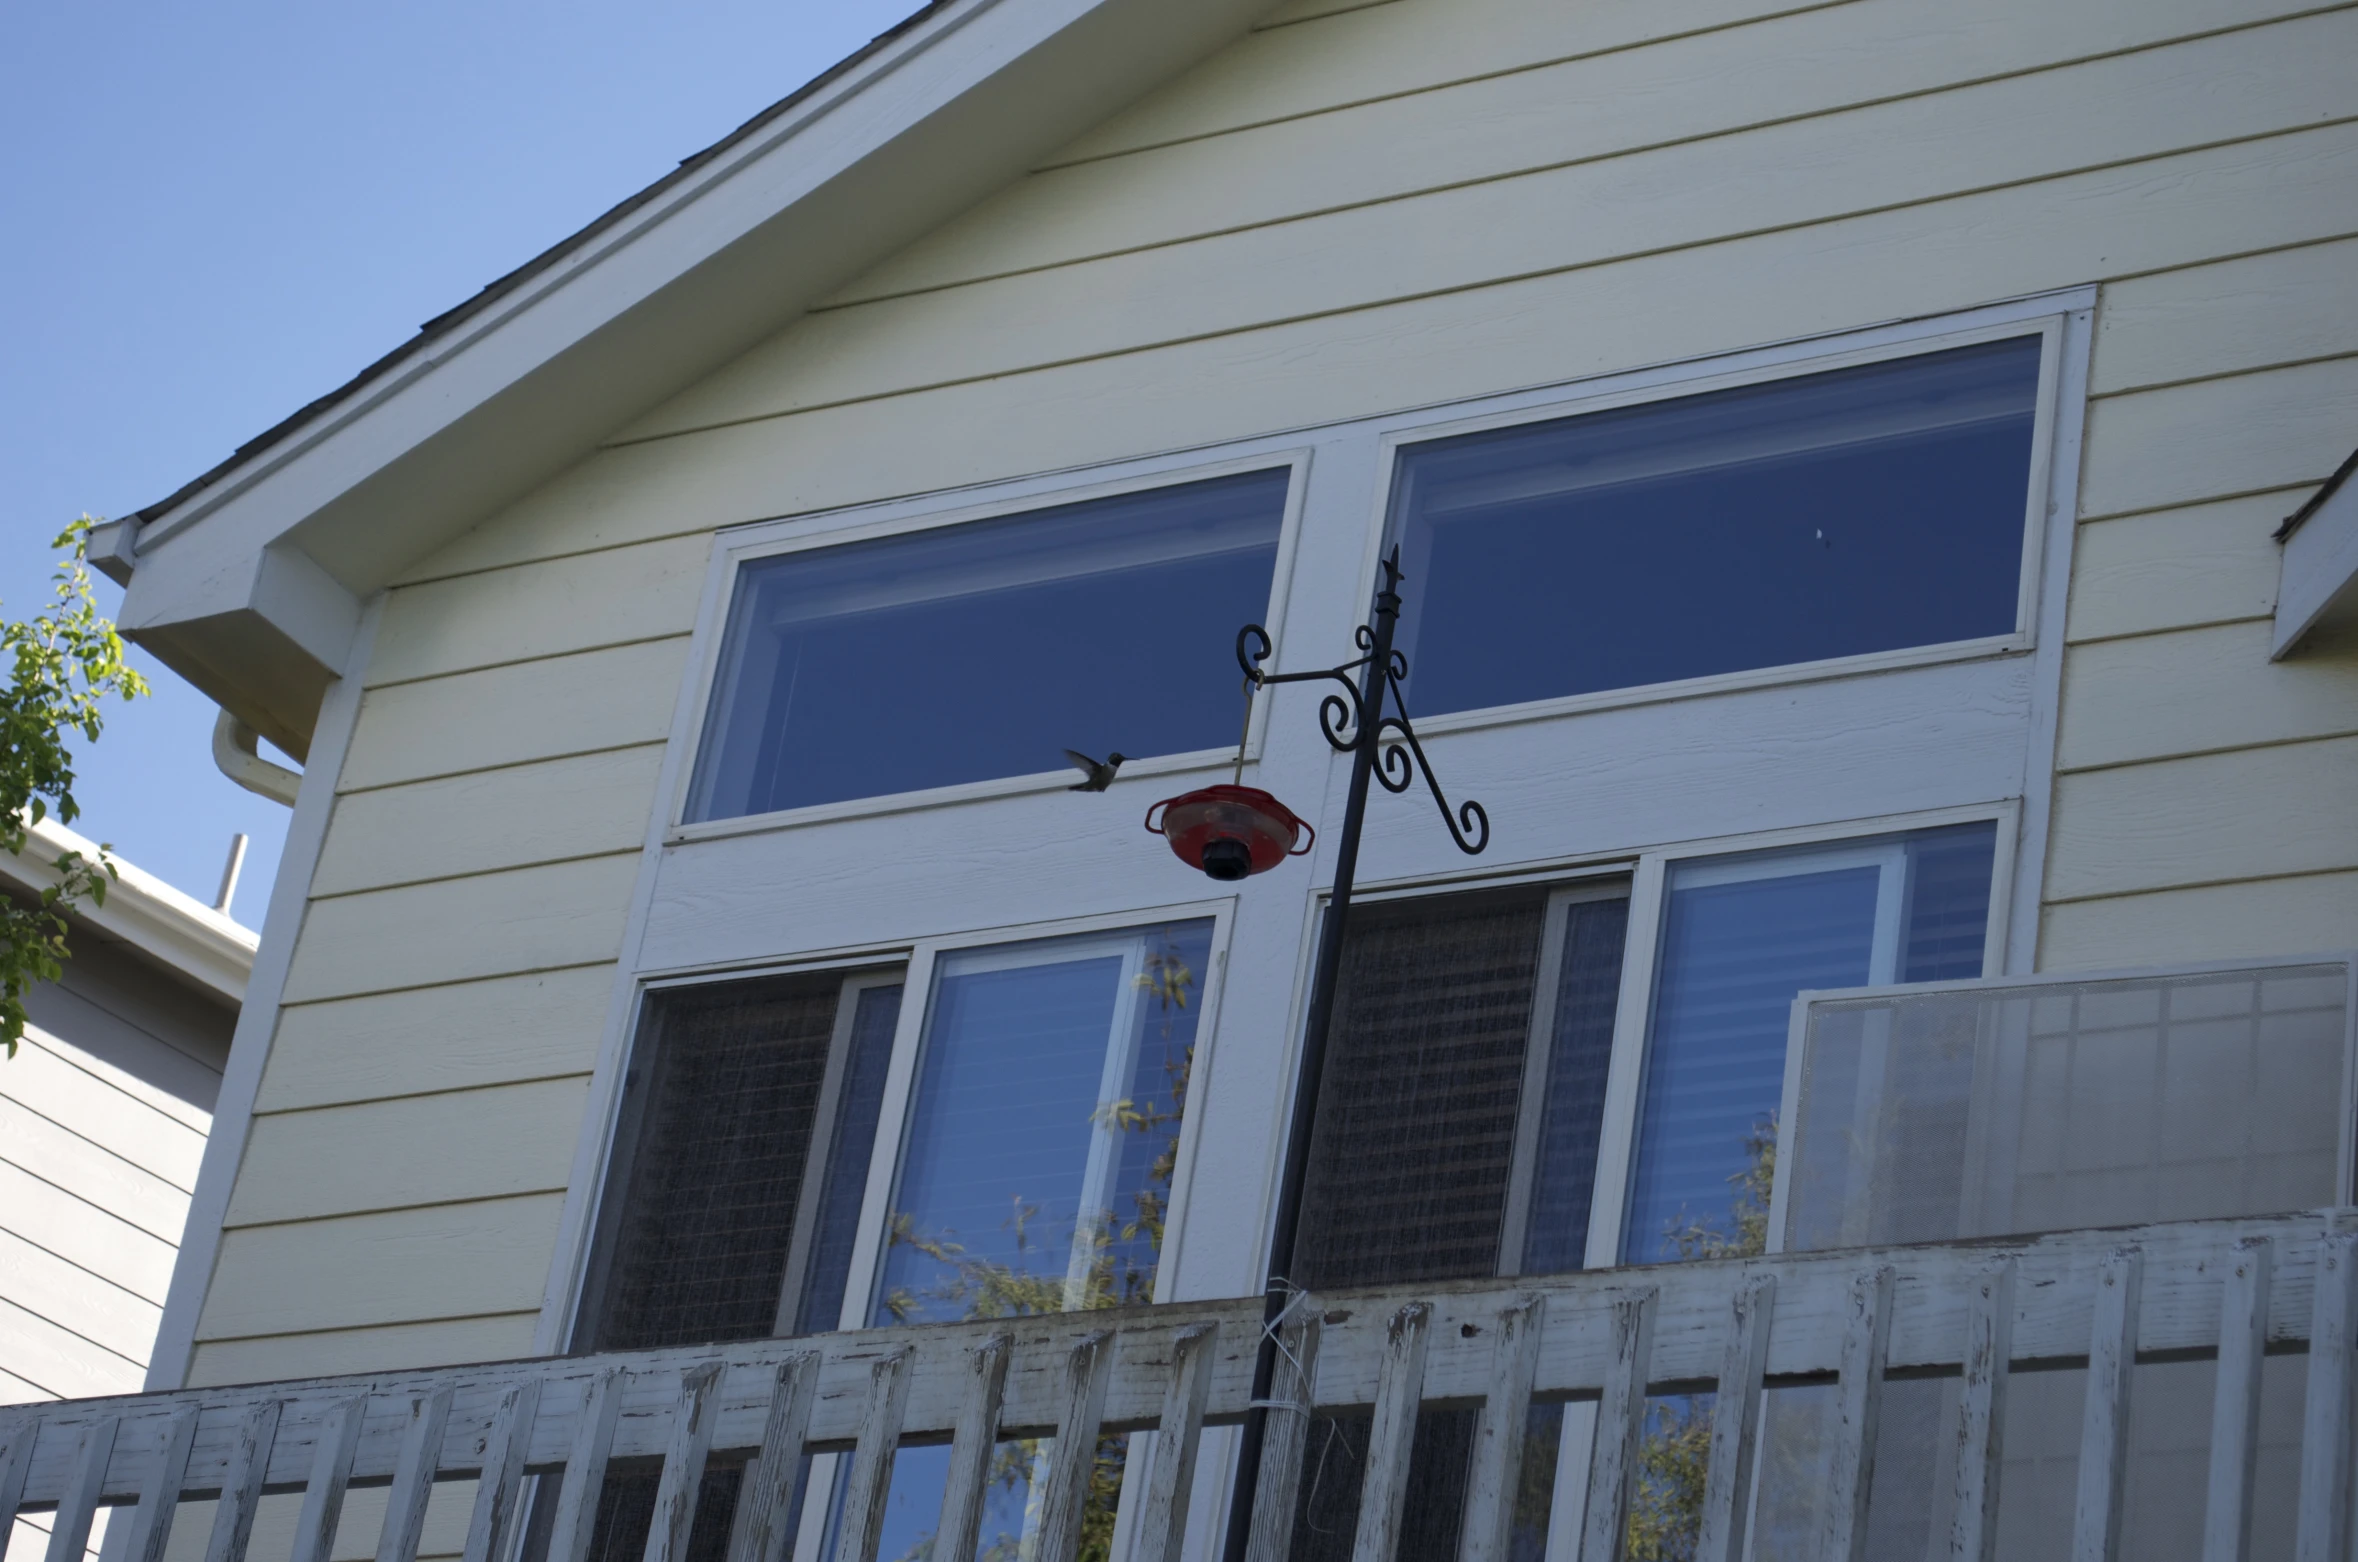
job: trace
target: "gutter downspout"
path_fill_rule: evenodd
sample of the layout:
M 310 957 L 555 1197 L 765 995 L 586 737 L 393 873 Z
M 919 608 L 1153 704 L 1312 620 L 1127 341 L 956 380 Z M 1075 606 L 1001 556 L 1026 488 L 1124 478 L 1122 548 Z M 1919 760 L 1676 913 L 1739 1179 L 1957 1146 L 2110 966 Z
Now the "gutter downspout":
M 258 733 L 225 709 L 219 711 L 212 735 L 212 754 L 222 774 L 240 787 L 290 808 L 294 806 L 302 774 L 260 757 Z

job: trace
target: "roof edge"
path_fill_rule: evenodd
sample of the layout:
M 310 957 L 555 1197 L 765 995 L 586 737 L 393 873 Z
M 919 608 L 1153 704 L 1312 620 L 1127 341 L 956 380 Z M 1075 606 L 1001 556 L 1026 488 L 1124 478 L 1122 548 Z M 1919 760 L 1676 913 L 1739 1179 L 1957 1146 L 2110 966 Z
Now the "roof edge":
M 115 869 L 103 904 L 77 903 L 65 910 L 68 922 L 107 941 L 121 943 L 203 993 L 234 1007 L 242 1003 L 260 935 L 146 871 L 109 853 Z M 101 846 L 48 817 L 30 824 L 24 852 L 0 852 L 0 880 L 22 891 L 37 895 L 60 881 L 55 860 L 72 851 L 96 862 Z

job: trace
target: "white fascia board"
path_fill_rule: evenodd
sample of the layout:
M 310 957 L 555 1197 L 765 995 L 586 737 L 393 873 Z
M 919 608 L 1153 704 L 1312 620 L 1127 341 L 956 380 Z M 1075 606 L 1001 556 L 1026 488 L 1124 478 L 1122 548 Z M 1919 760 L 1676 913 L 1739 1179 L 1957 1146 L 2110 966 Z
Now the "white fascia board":
M 211 645 L 173 657 L 173 626 L 261 613 L 286 640 L 303 641 L 258 603 L 266 552 L 298 554 L 339 585 L 349 604 L 309 604 L 310 621 L 358 622 L 358 602 L 400 569 L 595 447 L 595 441 L 777 329 L 861 268 L 950 217 L 1077 133 L 1241 33 L 1271 0 L 957 0 L 602 229 L 348 395 L 143 526 L 122 616 L 126 628 L 213 693 L 239 675 Z M 302 645 L 322 667 L 341 666 L 340 645 Z
M 258 945 L 258 934 L 135 866 L 115 857 L 116 875 L 110 880 L 103 905 L 79 901 L 65 912 L 70 923 L 107 941 L 118 942 L 232 1008 L 241 1004 Z M 99 846 L 49 818 L 30 825 L 25 849 L 20 853 L 0 852 L 0 880 L 35 896 L 59 881 L 54 862 L 70 851 L 97 862 Z
M 2358 481 L 2349 481 L 2347 465 L 2332 487 L 2284 538 L 2271 659 L 2280 659 L 2293 652 L 2304 638 L 2318 629 L 2358 627 Z

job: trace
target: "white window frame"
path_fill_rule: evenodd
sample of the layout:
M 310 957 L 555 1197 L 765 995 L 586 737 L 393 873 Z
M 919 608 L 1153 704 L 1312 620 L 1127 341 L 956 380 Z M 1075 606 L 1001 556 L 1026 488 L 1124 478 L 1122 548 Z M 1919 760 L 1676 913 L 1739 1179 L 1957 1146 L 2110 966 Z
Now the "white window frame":
M 2095 289 L 2084 286 L 1920 320 L 1892 322 L 1703 358 L 1120 461 L 849 508 L 750 521 L 717 534 L 629 918 L 535 1348 L 553 1349 L 573 1319 L 611 1141 L 614 1112 L 642 993 L 657 982 L 909 960 L 904 1025 L 926 1005 L 916 951 L 970 940 L 937 930 L 967 924 L 958 905 L 900 931 L 870 920 L 839 945 L 805 917 L 740 936 L 726 918 L 743 887 L 703 866 L 682 872 L 670 859 L 741 850 L 733 839 L 860 819 L 1061 790 L 1072 778 L 1062 771 L 682 827 L 737 567 L 743 560 L 1281 466 L 1291 471 L 1267 618 L 1283 668 L 1307 665 L 1365 608 L 1386 536 L 1397 449 L 1476 427 L 1508 426 L 2036 332 L 2044 336 L 2021 608 L 2014 636 L 1853 658 L 1435 717 L 1422 725 L 1428 736 L 1521 724 L 1560 714 L 1697 699 L 1733 689 L 1819 682 L 1906 665 L 2032 656 L 2020 800 L 1864 816 L 1767 835 L 1717 836 L 1687 844 L 1637 838 L 1572 853 L 1539 849 L 1509 864 L 1432 872 L 1432 863 L 1362 889 L 1362 896 L 1612 872 L 1632 874 L 1631 945 L 1614 1041 L 1616 1069 L 1642 1032 L 1651 992 L 1631 993 L 1629 972 L 1650 968 L 1663 869 L 1668 859 L 1997 816 L 2001 823 L 1991 917 L 1995 969 L 2027 969 L 2033 957 L 2051 778 L 2072 525 Z M 1124 776 L 1226 768 L 1234 749 L 1131 763 Z M 1271 745 L 1267 693 L 1254 701 L 1245 758 L 1257 766 L 1293 741 Z M 1295 976 L 1283 1054 L 1267 1061 L 1290 1084 L 1307 977 Z M 1305 896 L 1294 963 L 1306 972 L 1322 894 Z M 1185 1276 L 1186 1223 L 1174 1208 L 1163 1272 Z M 1204 1130 L 1218 1087 L 1199 1074 L 1188 1145 Z M 1177 913 L 1140 907 L 1091 917 L 1088 926 L 1134 925 Z M 1267 983 L 1273 963 L 1256 955 L 1250 988 L 1257 1004 L 1285 1002 Z M 971 935 L 973 940 L 1045 936 L 1042 920 Z M 1221 909 L 1214 972 L 1226 980 L 1230 911 Z M 1302 755 L 1286 752 L 1278 786 L 1300 790 Z M 1221 1250 L 1247 1236 L 1223 1224 Z M 1216 1015 L 1206 1009 L 1205 1046 L 1217 1033 Z
M 886 538 L 900 537 L 1247 473 L 1284 470 L 1289 473 L 1269 596 L 1262 621 L 1274 639 L 1281 634 L 1309 480 L 1311 449 L 1297 446 L 1268 452 L 1166 464 L 1126 475 L 1076 483 L 1068 473 L 1051 485 L 1015 484 L 1017 491 L 978 501 L 971 495 L 935 496 L 749 524 L 718 533 L 707 569 L 692 660 L 695 675 L 682 704 L 693 717 L 665 805 L 667 845 L 1052 790 L 1072 784 L 1069 768 L 694 822 L 685 819 L 709 724 L 709 708 L 718 688 L 731 606 L 744 565 L 788 554 Z M 1124 776 L 1148 776 L 1195 770 L 1235 756 L 1233 745 L 1125 761 Z M 1248 764 L 1260 756 L 1264 702 L 1255 701 L 1245 735 Z M 995 680 L 1019 676 L 1021 669 L 990 669 Z
M 1006 949 L 1009 964 L 1032 963 L 1042 942 L 1105 935 L 1105 948 L 1119 937 L 1173 922 L 1211 920 L 1210 955 L 1199 1002 L 1194 1081 L 1206 1079 L 1216 1065 L 1219 1006 L 1236 903 L 1232 896 L 1048 923 L 985 929 L 919 942 L 908 950 L 904 986 L 860 1216 L 859 1235 L 850 1263 L 838 1328 L 863 1329 L 875 1298 L 885 1254 L 884 1229 L 908 1145 L 925 1032 L 945 957 Z M 1158 1276 L 1174 1272 L 1185 1231 L 1204 1113 L 1193 1109 L 1182 1116 Z M 815 1455 L 793 1555 L 804 1562 L 820 1558 L 841 1454 Z M 1092 951 L 1079 947 L 1070 958 L 1086 958 Z
M 2041 342 L 2014 628 L 2006 634 L 1764 667 L 1420 717 L 1420 734 L 1433 735 L 1745 689 L 1821 681 L 1892 669 L 2028 652 L 2038 643 L 2042 579 L 2064 365 L 2067 316 L 2051 306 L 2020 316 L 2001 309 L 1973 312 L 2000 316 L 1969 325 L 1950 322 L 1913 323 L 1841 339 L 1748 355 L 1745 362 L 1706 361 L 1587 390 L 1584 394 L 1388 429 L 1379 440 L 1378 510 L 1372 531 L 1374 542 L 1363 571 L 1364 597 L 1372 598 L 1381 556 L 1399 539 L 1399 521 L 1391 512 L 1402 456 L 1420 446 L 1459 435 L 1515 428 L 1872 364 L 1905 360 L 1948 349 L 2033 335 Z

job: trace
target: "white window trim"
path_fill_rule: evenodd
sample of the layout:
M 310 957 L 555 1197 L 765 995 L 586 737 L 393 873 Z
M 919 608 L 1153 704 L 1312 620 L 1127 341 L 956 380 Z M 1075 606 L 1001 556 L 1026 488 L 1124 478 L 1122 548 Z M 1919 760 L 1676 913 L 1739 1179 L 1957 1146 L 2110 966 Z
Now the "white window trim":
M 1952 824 L 1991 823 L 1995 826 L 1991 888 L 1983 956 L 1983 971 L 1991 971 L 2004 948 L 2021 808 L 2010 802 L 1696 842 L 1640 855 L 1635 875 L 1589 1227 L 1586 1267 L 1600 1268 L 1618 1265 L 1642 1107 L 1649 1037 L 1657 992 L 1662 927 L 1674 870 L 1730 857 L 1726 872 L 1748 878 L 1809 871 L 1830 863 L 1883 864 L 1895 836 Z M 1889 964 L 1899 907 L 1889 904 L 1888 884 L 1878 906 L 1877 953 Z
M 862 1329 L 874 1301 L 885 1254 L 884 1230 L 907 1146 L 926 1023 L 945 956 L 1006 948 L 1011 965 L 1022 960 L 1018 947 L 1105 933 L 1109 947 L 1114 937 L 1172 922 L 1212 920 L 1210 952 L 1197 1021 L 1196 1055 L 1190 1092 L 1192 1106 L 1215 1064 L 1220 996 L 1236 902 L 1232 897 L 1055 922 L 990 929 L 919 942 L 911 949 L 855 1243 L 838 1328 Z M 1175 1273 L 1185 1234 L 1204 1113 L 1193 1109 L 1183 1114 L 1157 1275 Z M 816 1560 L 824 1541 L 841 1455 L 815 1456 L 792 1556 Z M 1082 948 L 1070 958 L 1084 958 L 1094 951 Z
M 1823 681 L 1889 670 L 2026 653 L 2039 643 L 2044 565 L 2068 320 L 2051 300 L 2038 300 L 2026 314 L 2005 306 L 1965 316 L 1859 332 L 1742 356 L 1743 361 L 1709 360 L 1591 386 L 1574 396 L 1556 390 L 1548 400 L 1521 398 L 1510 408 L 1388 426 L 1380 436 L 1377 508 L 1362 576 L 1362 599 L 1372 599 L 1381 558 L 1399 538 L 1391 509 L 1402 452 L 1432 441 L 1778 381 L 2034 334 L 2041 344 L 2014 629 L 2006 634 L 1757 668 L 1417 718 L 1421 734 L 1438 735 L 1601 710 L 1697 698 L 1739 690 Z
M 1069 474 L 1055 487 L 1028 480 L 982 500 L 971 494 L 941 495 L 762 522 L 722 530 L 715 537 L 689 657 L 696 676 L 682 704 L 690 719 L 674 738 L 684 746 L 677 775 L 665 792 L 666 844 L 714 839 L 833 821 L 950 806 L 981 799 L 1057 790 L 1075 779 L 1069 768 L 697 822 L 685 820 L 688 801 L 707 727 L 707 708 L 717 687 L 734 587 L 743 565 L 796 552 L 893 537 L 1254 472 L 1289 472 L 1269 598 L 1262 622 L 1275 642 L 1281 634 L 1310 476 L 1312 449 L 1297 444 L 1265 452 L 1200 454 L 1075 484 Z M 1125 777 L 1173 774 L 1233 764 L 1237 750 L 1223 747 L 1125 761 Z M 1267 701 L 1254 699 L 1245 736 L 1247 764 L 1260 759 Z M 988 668 L 977 698 L 994 698 L 993 684 L 1021 675 L 1021 669 Z
M 1588 379 L 1437 404 L 1342 424 L 1300 427 L 1233 442 L 848 509 L 750 522 L 717 535 L 632 902 L 533 1349 L 556 1351 L 572 1321 L 639 1001 L 649 984 L 824 965 L 850 966 L 911 958 L 909 940 L 827 949 L 805 948 L 657 968 L 643 963 L 664 849 L 708 836 L 750 834 L 821 821 L 818 812 L 750 817 L 682 831 L 676 823 L 691 777 L 736 558 L 1084 500 L 1094 496 L 1284 465 L 1293 466 L 1268 622 L 1284 665 L 1283 618 L 1307 607 L 1296 564 L 1318 481 L 1326 508 L 1371 503 L 1355 602 L 1369 600 L 1390 503 L 1389 461 L 1371 461 L 1387 438 L 1398 444 L 1485 418 L 1524 420 L 1625 400 L 1701 391 L 1742 376 L 1773 378 L 1832 366 L 1842 355 L 1931 351 L 1975 331 L 2003 337 L 2039 321 L 2057 338 L 2044 353 L 2034 465 L 2044 482 L 2035 609 L 2022 620 L 2033 659 L 2031 729 L 2020 799 L 1695 842 L 1626 842 L 1609 849 L 1364 885 L 1362 898 L 1584 874 L 1632 874 L 1632 921 L 1615 1044 L 1617 1062 L 1625 1049 L 1624 1026 L 1642 1036 L 1650 990 L 1630 992 L 1634 972 L 1650 973 L 1654 942 L 1645 907 L 1659 906 L 1662 868 L 1670 858 L 1996 817 L 2002 821 L 1992 896 L 1990 969 L 2028 970 L 2035 956 L 2056 734 L 2064 627 L 2095 288 L 2089 285 L 1920 320 L 1900 321 Z M 1320 895 L 1307 896 L 1284 1063 L 1290 1082 Z M 963 788 L 852 804 L 852 812 L 885 814 L 961 804 Z M 1798 684 L 1877 670 L 1862 661 L 1765 670 L 1763 682 Z M 1701 680 L 1615 694 L 1630 706 L 1721 693 Z M 2020 655 L 1975 643 L 1926 649 L 1926 662 Z M 1051 791 L 1072 779 L 1062 773 L 983 785 L 982 791 Z M 1267 696 L 1255 700 L 1247 762 L 1260 761 L 1267 734 Z M 1532 710 L 1470 712 L 1464 725 L 1528 722 Z M 1163 1263 L 1177 1274 L 1186 1231 L 1175 1210 Z M 1222 910 L 1212 980 L 1225 977 L 1229 914 Z M 1194 757 L 1195 769 L 1224 768 L 1235 752 L 1225 749 Z M 1190 1148 L 1205 1119 L 1198 1111 L 1186 1126 Z M 1435 735 L 1462 725 L 1454 718 L 1425 725 Z M 1110 922 L 1149 920 L 1158 912 L 1115 915 Z M 1367 501 L 1347 497 L 1357 482 L 1368 482 Z M 1208 993 L 1206 1040 L 1218 1029 Z M 1312 472 L 1311 454 L 1323 449 L 1325 473 Z M 1272 1170 L 1282 1146 L 1267 1148 Z

